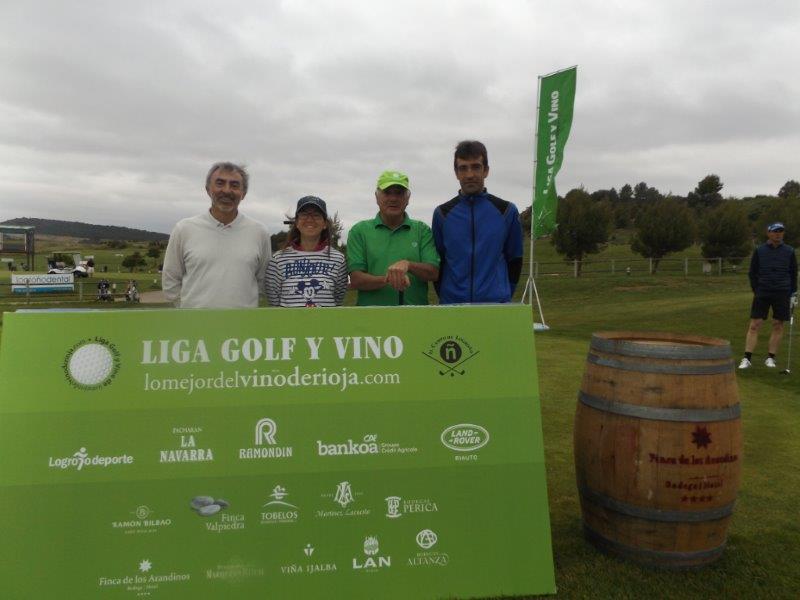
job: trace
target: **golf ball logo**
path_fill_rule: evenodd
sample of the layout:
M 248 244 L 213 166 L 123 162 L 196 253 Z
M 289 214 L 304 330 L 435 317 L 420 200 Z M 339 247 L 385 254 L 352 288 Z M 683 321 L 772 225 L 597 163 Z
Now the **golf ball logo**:
M 68 352 L 62 365 L 67 379 L 73 386 L 83 389 L 97 389 L 109 384 L 118 371 L 120 366 L 119 353 L 115 346 L 107 340 L 103 338 L 96 337 L 88 340 L 82 340 L 74 345 Z

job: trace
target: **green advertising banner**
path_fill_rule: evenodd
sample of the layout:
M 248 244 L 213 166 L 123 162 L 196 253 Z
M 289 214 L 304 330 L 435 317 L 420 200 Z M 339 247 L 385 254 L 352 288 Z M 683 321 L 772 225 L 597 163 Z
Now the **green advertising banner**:
M 540 78 L 540 85 L 537 130 L 536 167 L 534 179 L 533 225 L 535 238 L 551 233 L 556 226 L 557 194 L 555 186 L 555 178 L 561 168 L 564 151 L 571 129 L 576 85 L 577 66 Z
M 3 598 L 193 598 L 357 599 L 468 598 L 555 592 L 535 356 L 530 311 L 525 305 L 501 306 L 219 310 L 32 311 L 5 314 L 0 355 L 0 526 L 3 536 L 0 564 Z

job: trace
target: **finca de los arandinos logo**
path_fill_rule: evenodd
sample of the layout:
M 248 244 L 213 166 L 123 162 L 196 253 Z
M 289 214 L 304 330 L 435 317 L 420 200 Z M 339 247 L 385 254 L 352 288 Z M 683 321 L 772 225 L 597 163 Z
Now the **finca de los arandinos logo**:
M 469 342 L 460 336 L 455 335 L 441 337 L 430 344 L 427 350 L 422 353 L 424 355 L 439 365 L 438 372 L 440 376 L 448 375 L 453 378 L 456 375 L 465 375 L 467 371 L 463 365 L 479 353 Z
M 81 340 L 72 346 L 65 356 L 62 366 L 66 380 L 74 387 L 85 390 L 93 390 L 100 389 L 110 384 L 116 376 L 120 368 L 120 353 L 114 344 L 105 338 L 98 336 Z

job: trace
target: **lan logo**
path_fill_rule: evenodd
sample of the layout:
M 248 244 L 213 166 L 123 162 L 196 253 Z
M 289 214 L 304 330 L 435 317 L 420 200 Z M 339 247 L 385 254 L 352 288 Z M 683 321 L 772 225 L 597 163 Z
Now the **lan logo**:
M 466 374 L 466 369 L 462 366 L 479 353 L 471 344 L 461 337 L 457 336 L 444 336 L 433 342 L 423 354 L 425 356 L 437 363 L 441 367 L 437 370 L 440 376 L 448 375 L 453 378 L 457 374 L 462 376 Z

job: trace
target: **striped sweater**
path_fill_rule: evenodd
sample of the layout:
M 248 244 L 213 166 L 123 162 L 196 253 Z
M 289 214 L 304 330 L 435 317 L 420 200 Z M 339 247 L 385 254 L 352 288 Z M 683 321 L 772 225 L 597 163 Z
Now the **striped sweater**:
M 333 248 L 310 251 L 299 250 L 293 247 L 288 247 L 273 256 L 266 269 L 265 292 L 271 305 L 283 307 L 324 307 L 341 306 L 348 286 L 348 276 L 345 257 L 341 252 Z

